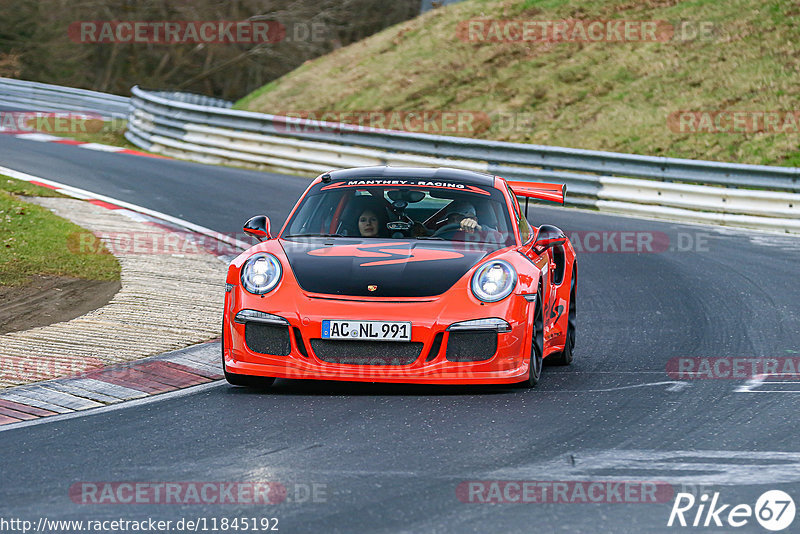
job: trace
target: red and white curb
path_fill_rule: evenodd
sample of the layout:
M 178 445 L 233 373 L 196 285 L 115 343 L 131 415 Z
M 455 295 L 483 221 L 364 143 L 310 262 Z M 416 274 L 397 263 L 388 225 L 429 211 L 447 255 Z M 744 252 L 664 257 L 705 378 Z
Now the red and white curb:
M 0 392 L 0 426 L 29 421 L 101 407 L 169 392 L 212 382 L 223 378 L 219 342 L 209 342 L 164 354 L 89 371 L 75 376 L 15 387 Z
M 207 342 L 180 350 L 86 372 L 79 375 L 0 390 L 0 426 L 31 422 L 46 417 L 71 413 L 144 398 L 212 382 L 223 378 L 219 342 Z M 4 167 L 0 167 L 0 174 L 54 190 L 71 197 L 84 200 L 102 207 L 115 210 L 135 220 L 174 230 L 214 239 L 225 243 L 230 255 L 216 247 L 211 252 L 224 261 L 246 249 L 252 245 L 232 237 L 175 217 L 116 199 Z
M 0 166 L 0 175 L 4 175 L 20 180 L 51 189 L 70 197 L 84 200 L 104 208 L 118 210 L 122 214 L 136 221 L 150 223 L 173 231 L 177 228 L 182 231 L 192 233 L 224 243 L 230 247 L 230 251 L 211 251 L 223 259 L 229 258 L 231 254 L 235 255 L 251 247 L 253 245 L 233 237 L 167 214 L 113 198 L 12 169 Z
M 70 138 L 37 132 L 30 133 L 28 132 L 22 133 L 17 130 L 6 130 L 0 129 L 0 134 L 11 135 L 19 139 L 34 141 L 76 146 L 83 149 L 140 156 L 162 159 L 173 159 L 166 156 L 158 155 L 131 149 L 91 142 L 78 141 Z

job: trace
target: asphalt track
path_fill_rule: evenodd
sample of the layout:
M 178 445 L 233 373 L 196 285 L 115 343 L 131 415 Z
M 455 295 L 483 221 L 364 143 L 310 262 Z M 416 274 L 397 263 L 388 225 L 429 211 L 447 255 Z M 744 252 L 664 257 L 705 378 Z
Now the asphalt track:
M 675 491 L 697 491 L 700 484 L 726 504 L 754 503 L 765 490 L 782 489 L 800 503 L 800 453 L 797 406 L 800 384 L 753 384 L 739 379 L 672 380 L 664 370 L 674 357 L 756 357 L 797 356 L 800 349 L 800 240 L 611 216 L 575 210 L 538 208 L 530 218 L 534 224 L 554 223 L 568 232 L 651 232 L 669 236 L 672 250 L 654 253 L 579 252 L 580 278 L 576 362 L 569 368 L 546 367 L 542 383 L 532 390 L 485 387 L 435 387 L 282 380 L 265 394 L 220 384 L 117 409 L 0 432 L 0 518 L 40 519 L 146 519 L 277 517 L 280 532 L 667 532 L 677 530 L 764 532 L 754 519 L 737 529 L 667 527 L 673 499 L 660 503 L 464 503 L 455 490 L 464 481 L 508 480 L 541 481 L 662 481 Z M 222 232 L 236 232 L 249 216 L 265 212 L 278 226 L 309 181 L 296 177 L 99 152 L 0 135 L 0 165 L 155 209 Z M 79 482 L 278 481 L 288 488 L 288 500 L 276 505 L 75 504 L 67 495 L 70 485 Z M 317 484 L 317 503 L 305 497 L 305 488 Z

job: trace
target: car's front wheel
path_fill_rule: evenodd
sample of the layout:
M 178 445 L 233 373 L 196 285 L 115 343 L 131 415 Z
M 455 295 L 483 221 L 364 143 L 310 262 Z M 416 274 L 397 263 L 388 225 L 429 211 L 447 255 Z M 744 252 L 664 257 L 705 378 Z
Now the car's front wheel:
M 255 389 L 265 389 L 270 387 L 274 382 L 276 378 L 270 377 L 262 377 L 258 376 L 242 375 L 228 372 L 225 363 L 224 353 L 225 337 L 224 325 L 223 328 L 221 338 L 222 366 L 224 375 L 227 382 L 232 385 L 238 386 L 249 387 Z
M 548 365 L 559 365 L 563 366 L 572 364 L 573 358 L 573 352 L 575 344 L 576 330 L 576 296 L 577 274 L 574 270 L 571 282 L 570 289 L 568 319 L 568 323 L 565 344 L 565 348 L 561 352 L 549 355 L 545 360 Z
M 519 383 L 520 387 L 531 388 L 537 385 L 541 377 L 543 365 L 543 355 L 544 339 L 542 290 L 537 291 L 536 302 L 536 308 L 534 313 L 534 317 L 532 339 L 530 353 L 529 375 L 527 380 Z

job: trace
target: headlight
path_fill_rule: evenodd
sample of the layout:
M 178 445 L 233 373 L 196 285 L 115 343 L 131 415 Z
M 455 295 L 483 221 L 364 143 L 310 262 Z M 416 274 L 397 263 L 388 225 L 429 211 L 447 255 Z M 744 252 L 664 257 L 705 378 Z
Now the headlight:
M 241 270 L 241 279 L 243 287 L 249 292 L 258 295 L 267 293 L 276 287 L 282 276 L 282 268 L 280 263 L 276 257 L 270 254 L 261 253 L 252 256 L 246 261 Z
M 501 260 L 494 260 L 486 263 L 479 268 L 474 274 L 472 278 L 471 289 L 476 298 L 485 302 L 495 302 L 506 298 L 513 290 L 517 282 L 517 274 L 512 265 L 505 261 Z

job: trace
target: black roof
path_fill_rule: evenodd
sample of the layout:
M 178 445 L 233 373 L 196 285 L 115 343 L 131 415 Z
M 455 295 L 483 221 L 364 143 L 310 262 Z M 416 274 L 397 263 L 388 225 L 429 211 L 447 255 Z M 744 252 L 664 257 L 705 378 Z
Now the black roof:
M 456 181 L 473 185 L 494 186 L 494 175 L 477 172 L 451 168 L 407 167 L 374 166 L 372 167 L 359 167 L 332 171 L 328 173 L 333 180 L 362 179 L 375 178 L 416 178 L 434 181 Z

